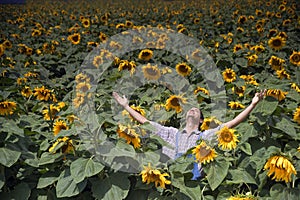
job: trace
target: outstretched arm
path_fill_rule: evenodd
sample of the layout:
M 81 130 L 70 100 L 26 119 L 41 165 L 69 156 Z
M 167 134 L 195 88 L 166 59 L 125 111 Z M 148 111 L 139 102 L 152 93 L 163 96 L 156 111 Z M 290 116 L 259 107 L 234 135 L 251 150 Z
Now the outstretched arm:
M 112 94 L 114 98 L 128 113 L 135 119 L 142 124 L 149 121 L 147 120 L 149 119 L 147 119 L 139 113 L 130 107 L 128 103 L 128 99 L 127 99 L 124 94 L 123 97 L 119 96 L 119 94 L 115 92 L 112 93 L 114 94 Z
M 232 120 L 225 123 L 224 122 L 224 126 L 227 126 L 228 128 L 232 128 L 236 126 L 241 123 L 241 122 L 247 118 L 247 117 L 256 106 L 258 102 L 262 100 L 266 92 L 266 90 L 262 91 L 261 91 L 257 93 L 256 93 L 252 100 L 251 104 L 246 108 L 238 115 Z

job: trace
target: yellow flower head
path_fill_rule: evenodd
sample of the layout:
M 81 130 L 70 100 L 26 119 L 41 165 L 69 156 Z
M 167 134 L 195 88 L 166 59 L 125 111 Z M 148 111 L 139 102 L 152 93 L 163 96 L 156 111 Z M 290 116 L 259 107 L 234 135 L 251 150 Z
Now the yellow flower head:
M 53 127 L 53 132 L 55 136 L 62 130 L 68 130 L 69 128 L 66 123 L 66 122 L 62 120 L 58 120 L 54 122 Z
M 240 97 L 244 96 L 244 93 L 246 89 L 246 86 L 244 86 L 238 87 L 236 86 L 232 88 L 232 91 Z
M 269 177 L 273 176 L 272 180 L 279 181 L 291 182 L 291 176 L 292 174 L 296 175 L 297 173 L 293 165 L 286 157 L 280 155 L 276 155 L 271 157 L 270 157 L 264 166 L 264 170 L 268 170 L 267 176 L 268 175 Z
M 239 44 L 236 44 L 233 49 L 234 54 L 235 53 L 242 49 L 243 49 L 243 45 Z
M 223 78 L 225 81 L 230 83 L 236 80 L 236 75 L 235 71 L 229 68 L 227 68 L 224 72 L 223 70 L 222 76 L 223 74 Z
M 266 94 L 267 96 L 271 96 L 275 98 L 279 101 L 282 101 L 288 93 L 289 92 L 285 92 L 279 89 L 269 89 Z
M 212 148 L 206 145 L 206 144 L 203 140 L 199 145 L 195 146 L 195 147 L 192 151 L 192 152 L 195 156 L 197 161 L 203 164 L 209 163 L 214 160 L 217 156 L 217 155 L 216 151 Z
M 76 45 L 80 43 L 80 41 L 81 37 L 79 33 L 75 33 L 73 34 L 69 36 L 68 35 L 68 40 L 72 42 L 72 44 L 75 44 Z
M 103 65 L 103 56 L 99 55 L 98 55 L 94 57 L 93 62 L 93 66 L 96 66 L 94 67 L 99 68 L 102 63 Z
M 276 73 L 279 79 L 284 79 L 282 78 L 289 79 L 290 79 L 290 76 L 284 68 L 280 70 L 275 71 L 277 72 Z
M 152 57 L 153 55 L 153 51 L 148 49 L 145 49 L 143 50 L 139 53 L 138 58 L 145 61 L 149 61 Z
M 89 91 L 91 87 L 91 84 L 87 82 L 79 82 L 81 83 L 77 83 L 76 87 L 76 91 L 79 92 L 85 93 Z
M 135 129 L 131 128 L 131 126 L 130 125 L 126 126 L 119 124 L 118 127 L 117 132 L 120 138 L 122 138 L 126 140 L 127 142 L 127 144 L 131 144 L 135 147 L 133 148 L 137 148 L 141 147 L 140 140 L 140 138 L 138 134 L 137 134 Z
M 259 85 L 256 80 L 255 81 L 254 75 L 241 75 L 240 78 L 244 80 L 246 83 L 246 84 L 250 84 L 258 86 Z
M 268 42 L 268 44 L 270 47 L 271 48 L 277 51 L 278 50 L 282 49 L 285 45 L 286 43 L 286 39 L 279 36 L 274 36 L 276 37 L 272 37 Z
M 275 56 L 271 56 L 271 58 L 269 60 L 269 65 L 271 65 L 272 69 L 275 70 L 279 70 L 283 69 L 283 65 L 285 62 L 285 60 Z
M 169 111 L 171 109 L 175 109 L 177 113 L 178 113 L 182 112 L 182 108 L 180 104 L 183 103 L 184 105 L 187 101 L 187 99 L 182 97 L 184 96 L 182 95 L 171 95 L 166 101 L 166 110 Z
M 51 90 L 47 89 L 43 86 L 39 88 L 37 87 L 33 90 L 35 91 L 33 95 L 39 100 L 44 101 L 52 100 L 53 102 L 57 102 L 57 100 L 55 96 L 55 94 L 53 94 Z
M 191 67 L 189 66 L 185 63 L 178 63 L 175 68 L 178 74 L 182 76 L 186 76 L 190 75 L 190 74 L 192 71 Z
M 0 115 L 12 115 L 14 111 L 15 109 L 16 111 L 16 103 L 11 101 L 3 101 L 1 102 L 0 103 Z
M 297 122 L 299 125 L 300 123 L 300 107 L 296 108 L 296 109 L 293 115 L 293 120 Z
M 238 102 L 230 101 L 228 105 L 231 109 L 242 109 L 246 107 L 242 104 Z
M 220 121 L 215 118 L 217 117 L 212 117 L 208 118 L 205 118 L 202 123 L 200 128 L 201 130 L 202 131 L 207 130 L 213 128 L 215 128 L 221 124 L 221 122 Z
M 132 75 L 135 71 L 136 65 L 134 61 L 130 61 L 130 62 L 126 60 L 120 60 L 118 66 L 118 70 L 121 71 L 126 69 L 131 72 L 129 73 Z
M 171 184 L 171 181 L 166 179 L 169 175 L 170 174 L 165 173 L 161 174 L 161 172 L 157 169 L 152 168 L 149 162 L 148 166 L 144 166 L 144 170 L 142 170 L 140 174 L 142 177 L 142 182 L 146 182 L 147 184 L 154 183 L 155 183 L 155 187 L 160 187 L 164 189 L 167 187 L 165 187 L 166 183 L 167 185 Z
M 220 147 L 224 150 L 226 149 L 231 150 L 236 148 L 237 142 L 239 142 L 238 138 L 237 140 L 237 135 L 234 134 L 235 130 L 233 129 L 227 128 L 229 127 L 224 126 L 222 129 L 215 133 L 218 135 L 218 142 L 219 142 L 218 146 L 222 146 Z
M 60 148 L 62 153 L 66 154 L 74 152 L 75 149 L 74 148 L 73 141 L 67 137 L 62 137 L 64 138 L 58 138 L 53 145 L 49 148 L 49 152 L 52 153 L 57 153 L 55 152 Z
M 300 52 L 293 51 L 292 55 L 289 57 L 290 61 L 293 65 L 300 66 Z
M 144 76 L 147 80 L 157 80 L 161 77 L 161 73 L 159 68 L 156 65 L 152 66 L 149 62 L 148 64 L 142 67 L 142 69 Z
M 23 96 L 27 98 L 29 98 L 33 93 L 30 87 L 29 86 L 25 86 L 22 90 L 21 92 L 22 96 Z

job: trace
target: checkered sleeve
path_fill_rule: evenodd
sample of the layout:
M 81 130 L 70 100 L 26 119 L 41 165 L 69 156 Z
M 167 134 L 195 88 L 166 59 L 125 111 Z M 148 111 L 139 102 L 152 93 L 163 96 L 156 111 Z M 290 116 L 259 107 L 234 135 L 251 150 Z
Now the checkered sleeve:
M 153 127 L 154 125 L 155 131 L 153 133 L 157 135 L 167 142 L 171 144 L 173 147 L 175 144 L 175 139 L 176 134 L 178 131 L 179 130 L 173 127 L 170 127 L 164 126 L 156 122 L 150 121 L 150 123 Z

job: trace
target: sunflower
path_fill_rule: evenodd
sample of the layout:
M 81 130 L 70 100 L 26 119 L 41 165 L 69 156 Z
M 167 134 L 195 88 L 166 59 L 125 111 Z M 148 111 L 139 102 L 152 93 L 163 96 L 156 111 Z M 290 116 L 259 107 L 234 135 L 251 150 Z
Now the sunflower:
M 256 64 L 256 62 L 258 58 L 259 57 L 255 54 L 251 55 L 247 57 L 248 61 L 248 66 L 252 66 L 255 62 Z
M 236 75 L 235 71 L 229 68 L 226 68 L 224 72 L 223 70 L 222 76 L 223 74 L 223 78 L 225 81 L 230 83 L 236 80 Z
M 3 45 L 5 49 L 11 49 L 12 47 L 12 43 L 8 40 L 7 39 L 1 44 Z
M 241 75 L 240 78 L 244 80 L 246 84 L 250 84 L 258 86 L 259 85 L 256 80 L 255 81 L 254 75 Z
M 194 91 L 194 93 L 195 95 L 199 93 L 200 92 L 201 92 L 206 95 L 209 95 L 209 91 L 207 89 L 197 86 L 197 87 Z
M 82 93 L 76 93 L 76 96 L 73 100 L 73 104 L 75 108 L 79 108 L 81 104 L 82 105 L 83 104 L 85 99 L 85 95 Z
M 62 137 L 64 138 L 58 138 L 53 145 L 49 148 L 49 152 L 52 153 L 57 153 L 55 152 L 59 149 L 61 149 L 61 152 L 67 154 L 67 153 L 71 153 L 75 151 L 74 147 L 72 139 L 71 139 L 67 137 Z
M 285 60 L 275 56 L 271 56 L 271 58 L 269 60 L 269 65 L 271 65 L 272 69 L 275 70 L 279 70 L 283 69 L 283 65 L 285 62 Z
M 244 96 L 244 93 L 246 89 L 246 86 L 239 86 L 241 87 L 236 86 L 234 87 L 232 87 L 232 91 L 240 97 Z
M 241 15 L 240 17 L 239 15 L 238 22 L 239 24 L 243 24 L 247 21 L 247 17 L 245 15 Z
M 261 45 L 256 45 L 252 47 L 251 50 L 254 50 L 257 54 L 262 53 L 265 49 L 265 47 Z
M 149 162 L 148 165 L 149 166 L 142 166 L 145 168 L 141 171 L 140 175 L 142 176 L 142 182 L 149 184 L 153 182 L 155 183 L 155 187 L 160 187 L 164 189 L 165 189 L 165 185 L 167 184 L 167 185 L 171 184 L 171 181 L 166 179 L 165 177 L 169 177 L 169 174 L 165 173 L 161 174 L 161 172 L 157 169 L 152 168 Z
M 118 66 L 118 70 L 121 71 L 126 69 L 131 72 L 129 73 L 132 75 L 135 71 L 135 69 L 136 65 L 134 61 L 130 61 L 130 62 L 127 60 L 120 60 Z
M 212 148 L 207 145 L 206 144 L 204 141 L 201 141 L 201 143 L 193 148 L 192 152 L 195 156 L 198 163 L 199 162 L 202 164 L 210 163 L 212 161 L 217 157 L 217 153 L 216 153 L 215 149 Z
M 103 57 L 99 55 L 98 55 L 94 57 L 93 62 L 93 66 L 96 66 L 94 67 L 99 68 L 100 65 L 103 64 Z
M 228 105 L 231 109 L 242 109 L 246 107 L 242 104 L 238 102 L 236 102 L 230 101 Z
M 65 121 L 61 120 L 56 120 L 53 125 L 53 132 L 55 137 L 61 130 L 68 130 L 69 128 L 66 123 Z
M 4 54 L 5 48 L 3 44 L 0 44 L 0 57 Z
M 28 86 L 24 86 L 24 87 L 21 91 L 22 96 L 25 96 L 23 97 L 29 98 L 32 94 L 33 93 L 30 87 Z
M 291 88 L 298 92 L 299 94 L 300 92 L 300 87 L 295 83 L 291 83 Z
M 217 117 L 211 117 L 209 118 L 205 118 L 200 127 L 201 131 L 207 130 L 209 129 L 218 127 L 221 123 L 220 121 L 215 118 Z
M 272 37 L 278 33 L 278 30 L 276 29 L 270 29 L 269 32 L 268 37 Z
M 235 132 L 236 131 L 225 126 L 220 130 L 215 133 L 218 135 L 218 142 L 219 142 L 218 146 L 222 146 L 220 147 L 224 150 L 228 149 L 229 150 L 235 149 L 237 144 L 237 142 L 239 142 L 238 138 L 237 140 L 237 135 L 234 134 Z
M 293 51 L 292 55 L 289 57 L 290 61 L 293 65 L 300 66 L 300 52 Z
M 268 41 L 268 45 L 271 46 L 269 47 L 275 50 L 279 50 L 283 48 L 285 46 L 286 42 L 286 40 L 284 38 L 277 36 L 273 37 Z
M 81 22 L 83 26 L 83 27 L 87 28 L 90 27 L 90 20 L 86 18 L 84 18 Z
M 282 78 L 290 79 L 290 75 L 288 74 L 284 68 L 280 70 L 275 71 L 277 72 L 276 73 L 279 79 L 284 79 Z
M 25 84 L 27 82 L 27 78 L 21 77 L 23 78 L 18 78 L 17 80 L 17 84 L 20 85 Z
M 35 91 L 33 95 L 39 100 L 44 101 L 52 100 L 53 102 L 57 102 L 57 100 L 55 96 L 52 92 L 51 90 L 47 89 L 43 86 L 41 87 L 37 87 L 33 90 Z
M 130 107 L 137 112 L 143 116 L 146 116 L 146 113 L 144 109 L 143 110 L 141 106 L 139 106 L 131 105 Z M 131 119 L 132 121 L 135 120 L 126 110 L 123 110 L 122 113 L 123 116 L 128 115 Z
M 12 115 L 14 111 L 15 109 L 16 111 L 16 103 L 11 101 L 3 101 L 1 102 L 0 103 L 0 115 Z
M 167 111 L 169 111 L 171 109 L 175 109 L 176 111 L 176 113 L 178 113 L 182 112 L 182 108 L 180 104 L 181 103 L 185 104 L 187 101 L 187 99 L 182 97 L 184 96 L 182 95 L 172 95 L 166 100 L 166 104 L 165 106 Z
M 285 92 L 279 89 L 269 89 L 266 94 L 267 96 L 271 96 L 275 98 L 280 101 L 282 101 L 288 93 L 289 92 Z
M 125 25 L 127 27 L 131 28 L 134 24 L 132 21 L 126 20 Z
M 56 105 L 58 106 L 56 106 L 52 104 L 50 104 L 50 107 L 43 110 L 42 112 L 44 116 L 44 119 L 47 120 L 53 120 L 58 118 L 57 113 L 61 111 L 60 110 L 65 106 L 65 103 L 64 102 L 60 102 Z
M 135 129 L 130 126 L 131 125 L 126 126 L 119 124 L 118 127 L 117 132 L 120 138 L 122 138 L 126 140 L 127 142 L 127 144 L 131 144 L 135 147 L 133 148 L 140 148 L 141 146 L 141 141 L 139 135 L 137 134 Z
M 101 42 L 104 42 L 107 38 L 107 37 L 105 33 L 101 32 L 100 31 L 99 38 Z
M 161 77 L 161 73 L 159 67 L 158 69 L 157 65 L 152 66 L 149 62 L 148 64 L 142 67 L 143 73 L 145 78 L 149 80 L 157 80 Z
M 234 54 L 235 53 L 240 50 L 243 49 L 243 45 L 239 44 L 236 44 L 233 49 Z
M 191 67 L 187 65 L 187 64 L 183 62 L 184 63 L 178 63 L 175 68 L 178 74 L 182 76 L 188 76 L 192 71 Z
M 296 108 L 296 109 L 293 115 L 293 120 L 297 122 L 299 125 L 300 123 L 300 107 Z
M 68 40 L 72 42 L 72 44 L 75 44 L 76 45 L 80 43 L 80 41 L 81 37 L 79 33 L 75 33 L 73 34 L 69 36 L 68 35 Z
M 293 165 L 286 157 L 279 155 L 275 155 L 271 157 L 270 157 L 264 166 L 264 170 L 268 170 L 267 176 L 271 177 L 273 174 L 273 178 L 272 179 L 276 181 L 285 181 L 286 183 L 291 182 L 291 176 L 292 174 L 296 175 L 297 173 L 294 166 Z
M 227 199 L 225 200 L 257 200 L 259 199 L 251 194 L 247 195 L 249 194 L 244 195 L 246 194 L 236 194 L 238 195 L 231 196 Z
M 138 58 L 145 61 L 149 61 L 152 57 L 153 55 L 153 51 L 148 49 L 145 49 L 143 50 L 139 53 Z
M 90 79 L 86 74 L 80 73 L 76 75 L 75 78 L 76 83 L 85 82 L 89 83 L 90 81 Z

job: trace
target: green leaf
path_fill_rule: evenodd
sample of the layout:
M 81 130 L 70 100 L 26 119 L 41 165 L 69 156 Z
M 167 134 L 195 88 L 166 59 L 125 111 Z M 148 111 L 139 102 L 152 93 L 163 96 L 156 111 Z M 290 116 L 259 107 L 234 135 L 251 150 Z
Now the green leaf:
M 1 148 L 0 149 L 0 163 L 5 166 L 7 167 L 11 167 L 14 163 L 16 163 L 19 158 L 21 154 L 21 152 L 19 152 L 12 150 L 11 150 L 7 148 L 3 147 Z
M 44 152 L 41 156 L 40 160 L 39 161 L 39 165 L 42 165 L 54 163 L 56 160 L 57 159 L 62 156 L 60 155 L 62 154 L 56 153 L 57 154 L 52 154 L 48 152 Z
M 232 177 L 231 180 L 227 181 L 227 183 L 239 184 L 242 183 L 248 183 L 257 184 L 255 180 L 248 172 L 243 169 L 239 168 L 240 169 L 229 170 L 229 174 L 230 173 Z
M 226 176 L 228 172 L 229 164 L 230 163 L 223 159 L 216 159 L 216 160 L 210 163 L 203 166 L 204 168 L 204 172 L 208 175 L 206 176 L 209 184 L 212 190 L 215 190 L 222 182 Z
M 48 186 L 52 184 L 58 180 L 59 176 L 58 172 L 49 172 L 44 174 L 39 178 L 39 180 L 37 186 L 38 189 L 47 187 Z
M 1 128 L 2 130 L 0 131 L 2 131 L 14 134 L 19 136 L 24 137 L 24 130 L 18 127 L 18 125 L 14 122 L 10 120 L 7 120 L 6 123 L 2 124 L 3 127 Z
M 31 193 L 31 189 L 29 187 L 27 183 L 23 182 L 19 183 L 21 184 L 16 185 L 14 190 L 12 190 L 9 192 L 4 192 L 0 193 L 0 199 L 8 199 L 21 200 L 25 200 L 29 199 Z
M 71 170 L 67 169 L 63 171 L 59 177 L 56 187 L 56 194 L 58 198 L 65 197 L 71 197 L 76 195 L 83 191 L 84 187 L 85 188 L 87 182 L 86 180 L 82 181 L 84 182 L 76 183 L 70 173 L 70 171 Z
M 276 109 L 278 104 L 278 100 L 272 97 L 266 97 L 264 100 L 257 104 L 257 105 L 254 112 L 252 113 L 255 114 L 257 112 L 262 113 L 263 116 L 268 116 L 272 114 Z
M 300 195 L 300 189 L 298 188 L 289 188 L 282 186 L 284 185 L 278 184 L 276 184 L 271 188 L 270 192 L 270 196 L 275 199 L 293 200 L 299 199 Z
M 280 122 L 279 120 L 278 124 L 277 122 L 275 128 L 276 128 L 282 131 L 288 135 L 295 139 L 300 139 L 300 135 L 296 133 L 296 131 L 294 127 L 294 124 L 290 121 L 285 118 L 282 118 Z
M 248 155 L 252 155 L 251 145 L 248 143 L 247 142 L 243 143 L 241 146 L 240 144 L 240 149 Z
M 101 163 L 97 162 L 94 162 L 90 157 L 89 159 L 85 158 L 80 158 L 71 163 L 70 170 L 72 176 L 75 182 L 78 183 L 84 180 L 84 178 L 93 176 L 93 175 L 97 174 L 102 171 L 104 167 Z
M 120 199 L 124 199 L 126 196 L 129 190 L 130 185 L 128 177 L 125 173 L 121 173 L 117 172 L 108 176 L 108 177 L 102 180 L 96 179 L 96 180 L 92 182 L 92 189 L 93 197 L 97 199 L 105 200 Z

